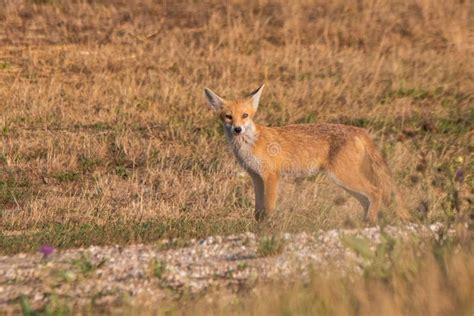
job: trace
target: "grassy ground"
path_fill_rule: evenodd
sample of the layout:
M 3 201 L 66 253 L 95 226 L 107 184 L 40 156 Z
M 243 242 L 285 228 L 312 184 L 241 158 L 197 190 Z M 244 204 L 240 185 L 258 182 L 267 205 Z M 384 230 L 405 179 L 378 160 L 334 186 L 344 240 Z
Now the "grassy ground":
M 43 243 L 61 248 L 114 243 L 152 242 L 164 237 L 188 238 L 258 230 L 253 220 L 253 192 L 250 179 L 240 170 L 230 154 L 221 127 L 201 96 L 204 85 L 225 96 L 240 96 L 266 82 L 257 121 L 273 125 L 302 122 L 340 122 L 368 128 L 391 167 L 405 199 L 416 219 L 452 221 L 465 218 L 472 207 L 473 184 L 474 62 L 473 22 L 474 8 L 470 1 L 295 1 L 229 1 L 224 4 L 189 1 L 184 3 L 141 1 L 3 1 L 0 10 L 0 254 L 34 251 Z M 286 182 L 282 187 L 277 216 L 271 230 L 297 231 L 346 226 L 361 226 L 360 205 L 321 176 L 310 179 Z

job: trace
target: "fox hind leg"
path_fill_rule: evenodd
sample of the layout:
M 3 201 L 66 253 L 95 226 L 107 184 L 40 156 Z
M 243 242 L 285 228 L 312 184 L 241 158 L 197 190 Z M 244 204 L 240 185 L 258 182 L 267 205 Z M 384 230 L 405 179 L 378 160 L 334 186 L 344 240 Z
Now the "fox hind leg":
M 359 201 L 359 202 L 362 206 L 366 216 L 367 214 L 370 206 L 370 202 L 369 200 L 364 194 L 354 191 L 351 190 L 345 187 L 341 186 L 343 189 Z
M 365 220 L 372 224 L 376 224 L 382 201 L 382 195 L 376 187 L 367 179 L 360 175 L 356 175 L 345 172 L 338 172 L 334 170 L 328 173 L 337 185 L 343 188 L 358 200 L 364 209 L 365 213 Z
M 369 197 L 370 205 L 368 211 L 367 209 L 366 217 L 366 221 L 373 225 L 377 223 L 378 216 L 381 206 L 382 202 L 382 198 L 381 194 L 377 192 L 372 192 L 370 199 Z

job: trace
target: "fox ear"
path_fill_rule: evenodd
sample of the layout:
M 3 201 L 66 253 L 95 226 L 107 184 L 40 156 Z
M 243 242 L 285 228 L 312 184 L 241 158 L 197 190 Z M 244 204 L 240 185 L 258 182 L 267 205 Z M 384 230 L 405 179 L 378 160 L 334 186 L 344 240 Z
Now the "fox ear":
M 257 110 L 259 103 L 259 102 L 263 88 L 264 88 L 264 84 L 262 84 L 262 85 L 250 94 L 250 98 L 252 103 L 253 108 L 256 110 Z
M 204 93 L 208 103 L 213 109 L 217 111 L 221 109 L 223 109 L 222 108 L 224 104 L 224 100 L 216 94 L 211 90 L 207 88 L 204 88 Z

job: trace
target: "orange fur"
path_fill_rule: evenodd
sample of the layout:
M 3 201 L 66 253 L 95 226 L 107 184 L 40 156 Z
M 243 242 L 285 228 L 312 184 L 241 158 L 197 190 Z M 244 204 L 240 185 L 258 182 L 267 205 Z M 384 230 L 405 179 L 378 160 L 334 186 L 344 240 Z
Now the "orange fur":
M 278 127 L 268 127 L 254 123 L 252 119 L 256 113 L 263 85 L 247 98 L 233 101 L 226 101 L 208 89 L 204 91 L 209 103 L 218 113 L 225 126 L 225 130 L 233 151 L 240 164 L 252 176 L 255 192 L 255 216 L 258 221 L 275 211 L 279 179 L 283 174 L 296 175 L 310 175 L 324 170 L 334 181 L 357 199 L 365 209 L 367 221 L 375 225 L 382 202 L 389 203 L 393 192 L 397 201 L 399 216 L 405 220 L 409 218 L 409 213 L 402 205 L 392 181 L 388 167 L 375 148 L 368 134 L 364 129 L 340 124 L 301 124 Z

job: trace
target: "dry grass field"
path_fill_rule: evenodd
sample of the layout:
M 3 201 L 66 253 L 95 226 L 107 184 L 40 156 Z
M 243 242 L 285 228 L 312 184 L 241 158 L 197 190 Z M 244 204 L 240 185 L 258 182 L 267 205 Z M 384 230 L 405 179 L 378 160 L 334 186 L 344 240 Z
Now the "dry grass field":
M 391 168 L 405 200 L 417 222 L 465 223 L 472 214 L 474 187 L 473 137 L 474 113 L 474 3 L 461 0 L 358 1 L 330 0 L 266 1 L 231 0 L 223 3 L 194 1 L 132 1 L 0 0 L 0 254 L 37 251 L 40 245 L 49 244 L 61 249 L 79 246 L 154 242 L 162 238 L 186 239 L 248 231 L 268 233 L 365 226 L 359 204 L 323 176 L 287 181 L 281 187 L 277 215 L 267 227 L 256 227 L 253 215 L 253 190 L 250 179 L 233 160 L 219 122 L 204 100 L 203 89 L 206 85 L 223 96 L 239 97 L 266 83 L 256 121 L 275 126 L 292 123 L 335 122 L 367 127 Z M 454 289 L 459 278 L 437 271 L 440 280 Z M 402 284 L 396 291 L 426 278 L 422 273 Z M 472 258 L 472 246 L 454 265 Z M 459 268 L 472 280 L 472 265 Z M 397 223 L 389 210 L 382 221 Z M 286 302 L 273 293 L 269 302 Z M 444 295 L 437 284 L 433 297 Z M 312 293 L 296 299 L 313 301 Z M 378 297 L 360 297 L 365 302 Z M 464 294 L 472 295 L 472 284 Z
M 387 161 L 415 218 L 451 222 L 459 217 L 463 218 L 472 206 L 473 172 L 474 69 L 473 4 L 469 1 L 407 1 L 402 3 L 386 1 L 296 1 L 286 5 L 283 1 L 231 1 L 221 5 L 215 2 L 89 1 L 3 1 L 0 14 L 0 252 L 34 251 L 44 243 L 64 248 L 95 244 L 149 242 L 164 237 L 186 238 L 256 230 L 253 218 L 253 190 L 250 179 L 234 161 L 219 123 L 203 98 L 202 87 L 209 86 L 222 95 L 232 97 L 244 95 L 262 83 L 266 84 L 257 121 L 271 125 L 322 121 L 347 123 L 368 128 Z M 358 203 L 321 176 L 309 179 L 285 182 L 281 189 L 278 214 L 272 230 L 296 231 L 345 226 L 361 226 L 362 212 Z M 455 171 L 463 169 L 464 181 L 456 181 Z M 388 211 L 386 221 L 393 221 Z

